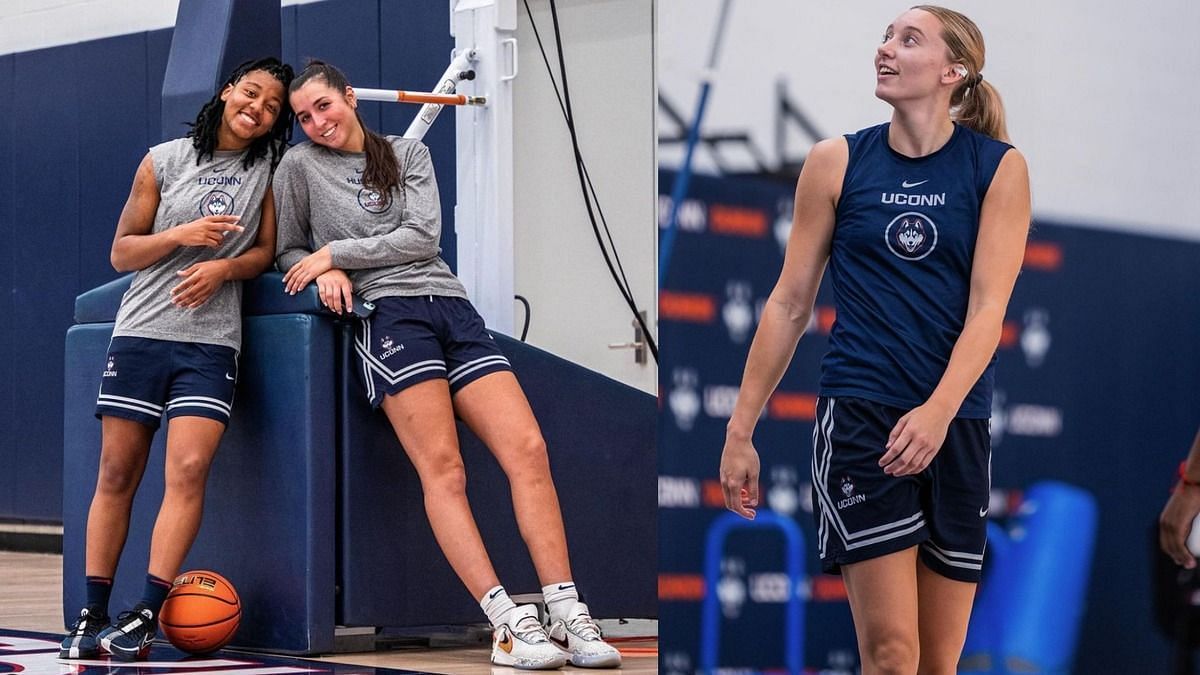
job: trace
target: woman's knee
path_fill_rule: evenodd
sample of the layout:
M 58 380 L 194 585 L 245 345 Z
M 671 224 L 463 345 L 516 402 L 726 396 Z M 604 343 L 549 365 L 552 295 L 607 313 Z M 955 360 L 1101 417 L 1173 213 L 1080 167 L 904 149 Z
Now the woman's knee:
M 504 449 L 505 459 L 504 466 L 506 475 L 512 483 L 536 484 L 550 481 L 550 474 L 547 447 L 543 436 L 536 429 L 519 435 L 509 441 L 509 447 Z
M 173 491 L 203 492 L 211 464 L 212 458 L 208 453 L 196 452 L 181 453 L 169 461 L 166 473 L 166 488 Z
M 863 646 L 863 656 L 865 661 L 873 666 L 874 672 L 902 675 L 911 675 L 917 672 L 920 656 L 919 641 L 915 635 L 911 637 L 904 635 L 891 635 L 880 639 L 873 640 Z
M 102 453 L 98 475 L 97 491 L 110 496 L 130 496 L 135 492 L 139 482 L 142 466 L 141 459 L 128 454 Z
M 428 494 L 432 492 L 444 496 L 466 495 L 466 476 L 465 467 L 461 456 L 456 452 L 443 452 L 434 457 L 427 459 L 419 473 L 424 491 Z

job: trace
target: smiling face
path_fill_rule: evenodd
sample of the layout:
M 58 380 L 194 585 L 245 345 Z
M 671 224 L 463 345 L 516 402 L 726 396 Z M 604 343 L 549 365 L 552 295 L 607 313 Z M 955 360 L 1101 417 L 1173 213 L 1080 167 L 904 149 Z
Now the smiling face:
M 919 9 L 911 9 L 898 17 L 885 31 L 881 45 L 877 49 L 874 62 L 877 80 L 875 95 L 879 98 L 894 105 L 902 101 L 949 94 L 962 78 L 954 63 L 949 60 L 949 51 L 942 35 L 942 25 L 935 15 Z
M 282 109 L 285 92 L 283 83 L 271 74 L 261 70 L 254 70 L 247 73 L 236 82 L 227 86 L 219 95 L 224 104 L 222 119 L 223 135 L 235 146 L 245 146 L 255 139 L 270 132 Z
M 346 87 L 345 92 L 336 90 L 320 77 L 313 77 L 289 95 L 289 100 L 304 133 L 316 144 L 348 152 L 362 152 L 364 147 L 364 133 L 356 113 L 356 99 L 352 88 Z

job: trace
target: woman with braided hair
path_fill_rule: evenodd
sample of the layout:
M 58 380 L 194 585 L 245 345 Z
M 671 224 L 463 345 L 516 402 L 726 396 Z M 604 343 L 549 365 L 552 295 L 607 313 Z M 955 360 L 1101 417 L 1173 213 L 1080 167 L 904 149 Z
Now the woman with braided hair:
M 983 78 L 984 44 L 979 28 L 965 15 L 940 7 L 919 4 L 888 25 L 875 55 L 876 96 L 894 107 L 890 122 L 816 144 L 806 159 L 797 183 L 793 225 L 780 278 L 766 305 L 751 347 L 719 467 L 726 508 L 752 519 L 759 500 L 759 459 L 750 439 L 760 412 L 782 375 L 810 318 L 819 283 L 828 264 L 838 314 L 822 366 L 812 461 L 813 502 L 819 555 L 825 572 L 843 574 L 856 629 L 863 673 L 955 673 L 984 556 L 990 485 L 990 417 L 995 355 L 1006 309 L 1023 257 L 1031 210 L 1027 167 L 1021 154 L 1008 143 L 999 95 Z
M 186 136 L 151 147 L 136 171 L 130 195 L 119 218 L 110 258 L 117 272 L 137 271 L 131 286 L 122 299 L 101 379 L 96 414 L 103 427 L 98 481 L 88 515 L 86 543 L 87 602 L 61 646 L 60 658 L 93 658 L 102 650 L 123 661 L 143 658 L 156 634 L 159 609 L 200 527 L 207 472 L 231 414 L 241 337 L 241 281 L 261 274 L 273 261 L 276 224 L 270 178 L 289 141 L 293 119 L 285 92 L 293 76 L 291 67 L 272 57 L 241 64 L 202 108 Z M 143 474 L 153 436 L 164 418 L 168 420 L 164 495 L 152 536 L 148 570 L 142 600 L 110 625 L 108 605 L 114 574 L 127 537 L 132 501 Z

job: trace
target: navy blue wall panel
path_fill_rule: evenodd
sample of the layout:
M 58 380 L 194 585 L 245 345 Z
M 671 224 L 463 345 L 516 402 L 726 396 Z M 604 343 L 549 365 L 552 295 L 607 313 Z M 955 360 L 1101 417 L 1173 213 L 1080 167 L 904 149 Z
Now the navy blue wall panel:
M 329 0 L 298 7 L 296 33 L 297 57 L 294 65 L 300 70 L 308 59 L 313 58 L 331 63 L 344 72 L 351 85 L 373 88 L 380 87 L 379 57 L 380 37 L 378 0 Z M 373 129 L 380 130 L 380 117 L 379 104 L 366 103 L 359 108 L 364 122 Z M 307 140 L 301 131 L 294 140 Z
M 303 65 L 296 51 L 297 47 L 296 34 L 297 36 L 298 6 L 293 5 L 282 8 L 281 13 L 281 57 L 285 62 L 290 64 L 298 71 Z
M 169 28 L 145 33 L 145 55 L 147 112 L 145 122 L 146 136 L 142 144 L 146 148 L 159 142 L 162 130 L 161 110 L 162 106 L 162 87 L 173 33 L 173 29 Z M 189 128 L 180 124 L 170 129 L 174 136 L 182 136 Z
M 77 63 L 75 95 L 78 109 L 87 113 L 79 116 L 78 138 L 80 290 L 91 288 L 111 280 L 116 274 L 110 265 L 109 252 L 116 224 L 129 192 L 135 170 L 146 152 L 144 126 L 131 122 L 149 115 L 144 93 L 147 79 L 145 58 L 146 40 L 144 34 L 133 34 L 94 41 L 88 44 L 88 56 Z M 112 78 L 113 64 L 122 64 L 123 77 Z
M 437 86 L 439 77 L 449 63 L 454 40 L 449 34 L 449 3 L 431 3 L 424 0 L 394 0 L 380 3 L 379 23 L 381 28 L 379 52 L 381 88 L 430 91 Z M 429 146 L 440 192 L 443 219 L 442 246 L 444 252 L 456 251 L 456 237 L 453 225 L 453 207 L 456 202 L 455 140 L 455 107 L 447 106 L 439 115 L 438 119 L 425 136 L 424 143 Z M 420 105 L 368 103 L 367 107 L 382 107 L 382 133 L 402 135 L 421 108 Z M 447 262 L 456 271 L 456 256 L 447 254 Z M 418 44 L 424 45 L 419 49 L 413 48 Z
M 11 195 L 21 227 L 14 227 L 11 240 L 13 255 L 12 313 L 7 316 L 13 326 L 9 379 L 17 388 L 12 409 L 17 461 L 13 465 L 13 484 L 21 486 L 20 515 L 37 519 L 57 519 L 62 508 L 54 487 L 61 485 L 61 387 L 53 384 L 62 381 L 62 333 L 70 323 L 74 296 L 79 292 L 79 185 L 77 167 L 79 156 L 78 120 L 82 111 L 62 96 L 64 83 L 74 86 L 79 47 L 69 46 L 16 54 L 13 90 L 22 93 L 13 113 L 15 131 L 11 148 L 15 168 Z
M 15 122 L 14 113 L 18 98 L 13 96 L 1 96 L 0 101 L 0 241 L 13 242 L 15 206 L 13 198 L 14 161 L 13 152 Z M 7 467 L 0 475 L 7 476 L 10 470 L 20 459 L 16 452 L 15 420 L 13 406 L 16 384 L 11 377 L 2 377 L 0 381 L 0 466 Z M 13 314 L 13 299 L 11 291 L 13 285 L 15 246 L 0 247 L 0 314 L 5 319 L 0 322 L 0 353 L 12 354 L 15 328 L 11 318 Z M 0 91 L 13 91 L 15 57 L 11 55 L 0 56 Z M 0 488 L 0 517 L 17 514 L 17 490 Z M 0 479 L 0 486 L 10 488 L 13 484 L 9 478 Z

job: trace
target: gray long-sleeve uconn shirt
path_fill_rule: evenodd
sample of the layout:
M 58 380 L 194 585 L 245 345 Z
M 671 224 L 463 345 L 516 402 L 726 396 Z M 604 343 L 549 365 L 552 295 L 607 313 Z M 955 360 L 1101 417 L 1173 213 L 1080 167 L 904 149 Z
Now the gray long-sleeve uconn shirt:
M 334 266 L 347 272 L 358 295 L 371 302 L 383 297 L 433 295 L 467 298 L 465 289 L 440 256 L 441 217 L 439 195 L 428 148 L 422 142 L 388 135 L 400 166 L 400 185 L 385 196 L 361 183 L 367 154 L 342 152 L 306 141 L 288 150 L 276 170 L 273 183 L 278 226 L 276 256 L 277 267 L 284 272 L 310 253 L 328 244 Z

